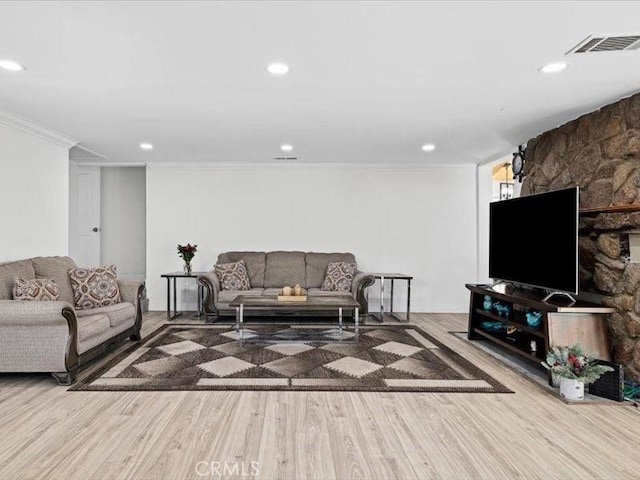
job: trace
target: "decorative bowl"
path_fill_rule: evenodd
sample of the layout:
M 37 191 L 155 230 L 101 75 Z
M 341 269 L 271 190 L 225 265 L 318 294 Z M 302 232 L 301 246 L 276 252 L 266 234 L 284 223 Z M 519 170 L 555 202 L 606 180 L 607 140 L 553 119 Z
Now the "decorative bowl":
M 542 312 L 536 311 L 531 311 L 526 313 L 526 320 L 528 325 L 533 328 L 540 328 L 542 321 Z
M 486 331 L 493 332 L 506 332 L 507 326 L 507 325 L 501 322 L 496 322 L 486 321 L 481 323 L 481 328 Z

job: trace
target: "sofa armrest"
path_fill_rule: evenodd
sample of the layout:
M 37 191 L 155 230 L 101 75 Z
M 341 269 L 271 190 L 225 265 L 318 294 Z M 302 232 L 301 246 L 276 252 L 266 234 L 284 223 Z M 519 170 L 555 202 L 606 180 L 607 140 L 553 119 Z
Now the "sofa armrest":
M 133 304 L 137 308 L 139 302 L 144 288 L 144 282 L 139 281 L 135 280 L 121 280 L 117 280 L 117 281 L 121 296 L 123 302 L 129 302 Z
M 218 298 L 218 294 L 220 290 L 220 283 L 219 279 L 215 273 L 211 271 L 198 276 L 197 283 L 204 288 L 205 293 L 203 303 L 203 307 L 205 314 L 212 314 L 217 315 L 218 311 L 215 305 L 216 305 Z
M 136 318 L 134 326 L 135 331 L 138 336 L 140 331 L 142 319 L 142 314 L 141 301 L 145 286 L 145 283 L 137 280 L 117 280 L 120 292 L 122 301 L 132 303 L 136 312 Z
M 353 278 L 351 291 L 360 305 L 360 314 L 364 315 L 368 314 L 368 304 L 366 296 L 366 289 L 374 284 L 375 278 L 371 274 L 361 271 L 357 271 Z
M 0 300 L 0 325 L 21 326 L 54 326 L 68 323 L 64 315 L 65 310 L 69 309 L 75 319 L 75 313 L 71 305 L 66 302 L 58 301 L 31 301 L 9 300 Z
M 78 324 L 74 309 L 69 303 L 60 301 L 34 301 L 0 300 L 0 329 L 7 328 L 24 328 L 33 329 L 35 338 L 51 335 L 51 327 L 66 327 L 67 337 L 64 355 L 65 368 L 68 372 L 77 371 L 79 363 L 77 348 L 78 330 Z M 38 342 L 34 340 L 34 348 L 41 348 Z

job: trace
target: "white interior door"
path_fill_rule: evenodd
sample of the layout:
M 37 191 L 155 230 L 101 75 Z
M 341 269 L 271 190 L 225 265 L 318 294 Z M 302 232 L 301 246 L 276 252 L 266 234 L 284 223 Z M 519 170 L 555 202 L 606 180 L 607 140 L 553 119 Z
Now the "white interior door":
M 79 266 L 86 267 L 100 266 L 101 257 L 101 190 L 100 167 L 90 167 L 80 166 L 71 169 L 70 188 L 70 255 Z

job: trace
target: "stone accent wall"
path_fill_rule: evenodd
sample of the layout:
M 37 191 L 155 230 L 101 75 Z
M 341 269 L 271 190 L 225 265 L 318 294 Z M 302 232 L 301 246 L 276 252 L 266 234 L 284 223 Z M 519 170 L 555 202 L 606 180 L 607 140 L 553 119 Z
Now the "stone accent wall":
M 580 281 L 582 290 L 598 292 L 604 295 L 603 303 L 617 308 L 618 312 L 608 318 L 615 362 L 624 364 L 629 377 L 640 381 L 640 264 L 629 263 L 629 233 L 640 233 L 640 93 L 581 117 L 553 130 L 542 134 L 528 142 L 525 157 L 525 177 L 521 195 L 545 192 L 578 185 L 581 189 L 581 208 L 595 210 L 581 215 L 579 244 L 580 248 Z M 629 211 L 605 213 L 596 210 L 607 207 L 629 205 Z M 638 205 L 638 211 L 633 211 L 634 205 Z

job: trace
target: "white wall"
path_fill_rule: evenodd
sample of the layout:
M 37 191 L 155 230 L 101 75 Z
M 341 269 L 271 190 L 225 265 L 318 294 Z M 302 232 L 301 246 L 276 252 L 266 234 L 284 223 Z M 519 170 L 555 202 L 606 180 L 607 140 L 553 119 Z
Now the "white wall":
M 42 255 L 68 255 L 69 196 L 68 198 L 69 170 L 68 148 L 50 142 L 31 134 L 0 123 L 0 223 L 1 227 L 0 242 L 0 262 Z
M 119 278 L 145 280 L 146 266 L 146 169 L 142 167 L 102 167 L 101 172 L 101 264 L 116 264 Z
M 496 161 L 479 166 L 477 170 L 478 194 L 477 200 L 478 220 L 478 283 L 490 283 L 493 281 L 489 277 L 489 203 L 500 200 L 500 181 L 493 180 L 492 175 L 493 169 L 496 165 L 511 161 L 512 157 L 508 156 Z M 508 180 L 514 182 L 514 198 L 519 197 L 522 184 L 515 180 Z
M 492 171 L 495 163 L 479 166 L 477 170 L 478 182 L 478 199 L 477 203 L 478 217 L 478 283 L 491 283 L 491 279 L 488 277 L 489 263 L 489 204 L 493 201 L 499 199 L 499 183 L 496 190 L 496 182 L 492 178 Z
M 362 270 L 406 273 L 415 277 L 412 287 L 412 311 L 463 312 L 468 308 L 468 294 L 463 284 L 476 281 L 476 166 L 446 167 L 368 167 L 283 165 L 262 167 L 182 166 L 151 165 L 147 171 L 147 290 L 152 310 L 164 310 L 166 306 L 166 285 L 160 274 L 181 269 L 182 263 L 176 252 L 176 244 L 196 243 L 199 248 L 193 262 L 195 270 L 211 270 L 218 254 L 230 250 L 257 250 L 350 251 L 354 253 Z M 191 286 L 185 297 L 193 305 L 195 286 Z

